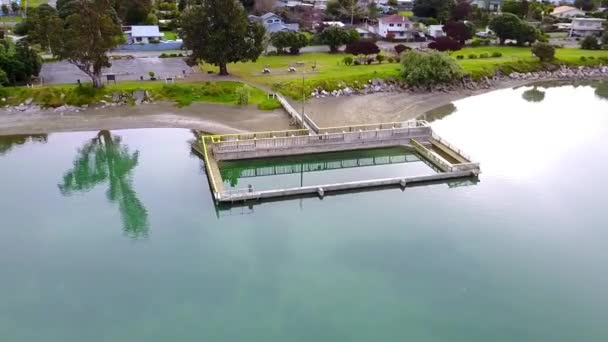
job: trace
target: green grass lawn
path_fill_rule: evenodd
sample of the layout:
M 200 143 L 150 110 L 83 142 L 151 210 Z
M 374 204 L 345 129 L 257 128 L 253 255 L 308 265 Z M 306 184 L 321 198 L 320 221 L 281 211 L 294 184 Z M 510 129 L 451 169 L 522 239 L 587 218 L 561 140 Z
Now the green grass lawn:
M 236 105 L 238 97 L 236 90 L 244 85 L 240 82 L 229 81 L 209 82 L 189 82 L 169 84 L 159 81 L 153 81 L 139 82 L 133 81 L 131 82 L 122 82 L 115 85 L 108 85 L 102 89 L 95 89 L 90 86 L 60 85 L 31 88 L 23 87 L 8 87 L 0 88 L 0 95 L 7 100 L 1 104 L 10 104 L 15 105 L 23 102 L 30 97 L 35 101 L 33 102 L 46 107 L 57 107 L 65 104 L 74 105 L 82 105 L 96 103 L 104 100 L 108 100 L 107 96 L 117 91 L 131 93 L 139 89 L 148 90 L 155 100 L 173 101 L 179 106 L 186 106 L 194 102 L 214 103 L 232 105 Z M 249 103 L 256 105 L 261 109 L 269 110 L 281 107 L 277 100 L 268 98 L 266 92 L 250 86 L 250 94 Z
M 411 17 L 413 16 L 413 12 L 411 11 L 400 11 L 399 10 L 398 15 L 406 17 Z
M 173 31 L 164 31 L 163 33 L 165 41 L 166 40 L 174 40 L 178 39 L 177 33 Z
M 43 4 L 48 4 L 48 0 L 22 0 L 22 7 L 37 7 Z
M 296 97 L 302 93 L 302 78 L 305 78 L 305 93 L 315 87 L 322 87 L 327 90 L 334 90 L 338 84 L 343 82 L 350 85 L 362 84 L 373 78 L 382 78 L 397 77 L 401 66 L 397 63 L 390 63 L 386 61 L 381 64 L 375 62 L 371 65 L 346 66 L 342 62 L 347 55 L 343 54 L 311 53 L 294 56 L 263 56 L 253 63 L 243 63 L 231 64 L 228 68 L 230 73 L 249 82 L 268 86 L 289 96 Z M 529 47 L 490 46 L 486 47 L 472 47 L 449 53 L 453 58 L 461 54 L 465 58 L 457 61 L 465 71 L 471 74 L 475 77 L 490 76 L 497 70 L 522 72 L 537 70 L 540 64 L 537 58 L 533 56 Z M 556 50 L 556 57 L 559 62 L 572 65 L 586 65 L 597 64 L 597 58 L 602 57 L 608 58 L 608 51 L 592 51 L 573 48 L 561 48 Z M 499 51 L 503 56 L 496 58 L 468 59 L 469 54 L 474 54 L 478 56 L 483 53 L 491 54 Z M 297 72 L 291 74 L 286 70 L 292 65 L 297 67 Z M 212 65 L 204 65 L 203 70 L 218 71 Z M 261 72 L 265 68 L 270 68 L 271 74 L 265 74 Z M 585 56 L 587 60 L 581 62 L 581 56 Z M 316 64 L 316 72 L 311 68 Z M 299 62 L 304 66 L 295 66 Z
M 22 21 L 24 19 L 20 16 L 3 16 L 1 17 L 0 18 L 0 22 L 5 23 L 11 22 L 18 23 Z

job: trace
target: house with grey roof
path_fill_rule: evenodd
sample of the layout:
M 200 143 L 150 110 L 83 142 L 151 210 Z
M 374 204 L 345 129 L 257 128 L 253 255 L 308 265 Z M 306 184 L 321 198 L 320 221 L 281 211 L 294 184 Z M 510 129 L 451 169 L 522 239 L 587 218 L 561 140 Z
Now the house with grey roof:
M 273 13 L 269 12 L 261 16 L 256 16 L 250 15 L 249 18 L 252 21 L 256 21 L 260 23 L 265 27 L 268 34 L 285 31 L 291 31 L 295 32 L 299 31 L 299 24 L 289 24 L 285 23 L 282 17 Z
M 152 42 L 160 40 L 164 36 L 160 31 L 158 26 L 156 25 L 137 26 L 123 26 L 123 32 L 127 38 L 127 44 L 148 44 Z

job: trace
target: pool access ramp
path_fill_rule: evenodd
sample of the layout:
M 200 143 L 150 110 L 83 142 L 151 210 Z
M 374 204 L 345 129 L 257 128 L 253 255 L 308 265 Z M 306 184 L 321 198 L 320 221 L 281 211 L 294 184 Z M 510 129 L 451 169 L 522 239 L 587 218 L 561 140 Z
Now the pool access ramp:
M 463 152 L 446 141 L 434 132 L 428 122 L 420 119 L 402 122 L 324 128 L 289 130 L 283 131 L 217 135 L 201 135 L 192 146 L 194 150 L 203 157 L 206 171 L 214 198 L 219 203 L 226 203 L 317 194 L 322 197 L 329 192 L 333 192 L 391 186 L 398 186 L 404 188 L 408 185 L 479 176 L 481 166 Z M 385 178 L 268 190 L 257 190 L 251 187 L 243 189 L 224 189 L 223 182 L 219 169 L 218 162 L 225 161 L 301 155 L 380 148 L 386 147 L 404 147 L 417 152 L 420 156 L 433 165 L 438 172 L 419 176 Z

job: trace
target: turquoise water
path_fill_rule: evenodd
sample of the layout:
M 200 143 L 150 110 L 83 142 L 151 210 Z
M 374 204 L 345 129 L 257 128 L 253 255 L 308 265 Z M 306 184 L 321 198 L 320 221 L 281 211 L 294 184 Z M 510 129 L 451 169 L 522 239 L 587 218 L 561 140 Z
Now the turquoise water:
M 314 154 L 275 158 L 269 158 L 248 160 L 222 161 L 219 165 L 221 175 L 225 189 L 244 189 L 250 186 L 256 190 L 266 190 L 290 188 L 315 185 L 333 184 L 334 183 L 386 178 L 421 176 L 437 173 L 437 167 L 423 158 L 413 150 L 398 147 Z
M 47 136 L 0 138 L 0 340 L 9 342 L 42 341 L 468 341 L 607 341 L 608 233 L 607 218 L 608 103 L 592 86 L 545 88 L 542 101 L 525 101 L 523 93 L 532 88 L 508 89 L 455 102 L 455 112 L 431 123 L 444 138 L 460 147 L 481 162 L 483 172 L 477 185 L 454 187 L 445 184 L 367 192 L 317 198 L 297 199 L 215 211 L 201 162 L 190 153 L 189 142 L 194 137 L 188 130 L 158 129 L 52 134 Z

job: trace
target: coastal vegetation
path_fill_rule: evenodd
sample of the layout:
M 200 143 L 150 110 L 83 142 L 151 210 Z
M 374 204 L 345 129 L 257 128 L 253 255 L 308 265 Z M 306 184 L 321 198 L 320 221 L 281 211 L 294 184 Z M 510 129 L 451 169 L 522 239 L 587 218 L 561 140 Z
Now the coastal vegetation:
M 112 98 L 119 94 L 121 98 L 128 98 L 128 103 L 134 103 L 133 94 L 138 90 L 146 91 L 154 101 L 167 101 L 174 102 L 179 106 L 187 106 L 194 102 L 200 102 L 233 105 L 241 105 L 252 104 L 263 110 L 272 110 L 280 107 L 278 101 L 268 97 L 264 91 L 253 87 L 244 87 L 241 82 L 227 81 L 207 82 L 166 84 L 159 82 L 125 82 L 114 85 L 108 85 L 100 89 L 87 85 L 78 86 L 72 85 L 60 85 L 29 88 L 30 87 L 8 87 L 0 88 L 0 105 L 18 105 L 24 103 L 31 102 L 42 107 L 59 107 L 64 105 L 81 106 L 103 102 L 113 102 Z
M 422 52 L 411 50 L 403 54 L 402 61 L 402 71 L 401 75 L 404 81 L 411 86 L 424 87 L 429 87 L 437 84 L 448 83 L 454 80 L 460 79 L 464 73 L 462 69 L 455 60 L 444 54 L 436 51 Z

